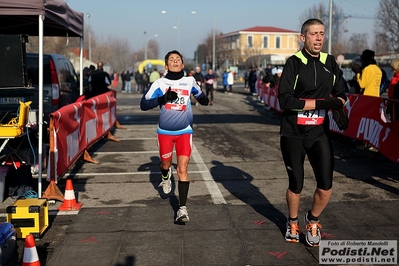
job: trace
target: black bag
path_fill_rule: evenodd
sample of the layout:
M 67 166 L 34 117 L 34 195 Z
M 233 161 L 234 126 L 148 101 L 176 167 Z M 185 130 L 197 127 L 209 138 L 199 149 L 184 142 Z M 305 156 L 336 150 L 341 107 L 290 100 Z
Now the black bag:
M 15 165 L 9 167 L 9 169 L 6 176 L 6 189 L 8 186 L 8 196 L 11 197 L 18 197 L 23 196 L 26 191 L 31 190 L 32 190 L 33 183 L 33 179 L 30 165 L 22 164 L 21 165 L 18 169 Z

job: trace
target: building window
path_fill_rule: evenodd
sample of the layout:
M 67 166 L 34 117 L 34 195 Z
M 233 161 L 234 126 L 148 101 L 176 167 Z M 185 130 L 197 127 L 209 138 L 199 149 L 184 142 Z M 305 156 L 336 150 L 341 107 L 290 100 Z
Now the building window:
M 248 35 L 247 38 L 247 48 L 253 48 L 253 36 L 252 35 Z
M 275 39 L 275 47 L 276 49 L 280 49 L 281 47 L 281 36 L 276 36 Z
M 294 36 L 289 36 L 288 39 L 288 48 L 294 48 Z
M 269 40 L 268 36 L 263 36 L 263 43 L 262 47 L 266 49 L 269 48 Z

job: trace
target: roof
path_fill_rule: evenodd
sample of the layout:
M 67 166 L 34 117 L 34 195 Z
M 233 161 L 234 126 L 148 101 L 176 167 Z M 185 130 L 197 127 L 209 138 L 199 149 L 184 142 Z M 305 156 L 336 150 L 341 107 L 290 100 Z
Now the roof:
M 225 34 L 222 35 L 233 35 L 245 32 L 260 33 L 295 33 L 299 34 L 301 32 L 297 31 L 294 31 L 286 29 L 270 26 L 255 26 L 253 27 L 240 30 L 239 30 Z
M 43 36 L 60 36 L 83 37 L 84 21 L 84 14 L 73 10 L 62 0 L 26 0 L 22 1 L 8 0 L 0 0 L 0 34 L 8 35 L 25 34 L 35 36 L 39 36 L 39 15 L 44 15 L 43 28 Z

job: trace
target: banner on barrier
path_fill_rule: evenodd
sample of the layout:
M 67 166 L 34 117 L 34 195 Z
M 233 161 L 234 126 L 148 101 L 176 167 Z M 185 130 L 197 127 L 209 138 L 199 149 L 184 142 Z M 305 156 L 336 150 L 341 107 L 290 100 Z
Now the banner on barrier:
M 334 132 L 339 133 L 348 137 L 366 142 L 375 147 L 382 154 L 394 162 L 399 164 L 399 149 L 396 148 L 399 141 L 399 120 L 392 122 L 387 118 L 385 105 L 386 99 L 356 94 L 347 94 L 348 100 L 344 108 L 348 115 L 350 123 L 348 129 L 342 132 L 338 128 L 330 113 L 330 130 Z M 263 89 L 263 99 L 265 104 L 274 109 L 281 112 L 278 100 L 278 90 L 277 87 Z
M 54 155 L 55 159 L 54 166 L 49 165 L 48 172 L 51 172 L 51 167 L 55 167 L 56 180 L 65 173 L 68 169 L 81 155 L 85 149 L 107 133 L 112 128 L 116 121 L 116 92 L 111 91 L 86 100 L 67 105 L 49 115 L 54 122 Z M 50 181 L 49 174 L 46 179 Z

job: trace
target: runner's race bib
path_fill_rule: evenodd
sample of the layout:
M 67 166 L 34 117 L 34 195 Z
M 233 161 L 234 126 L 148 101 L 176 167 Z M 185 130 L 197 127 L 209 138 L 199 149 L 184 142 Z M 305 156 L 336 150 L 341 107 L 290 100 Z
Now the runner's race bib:
M 326 112 L 325 110 L 308 110 L 306 111 L 302 111 L 298 112 L 297 120 L 297 124 L 302 125 L 322 125 L 324 121 L 324 119 Z
M 188 102 L 190 97 L 189 92 L 188 90 L 180 89 L 174 89 L 172 88 L 171 90 L 176 92 L 178 96 L 178 97 L 175 101 L 171 103 L 167 103 L 164 105 L 166 109 L 174 110 L 178 111 L 182 111 L 186 110 Z

